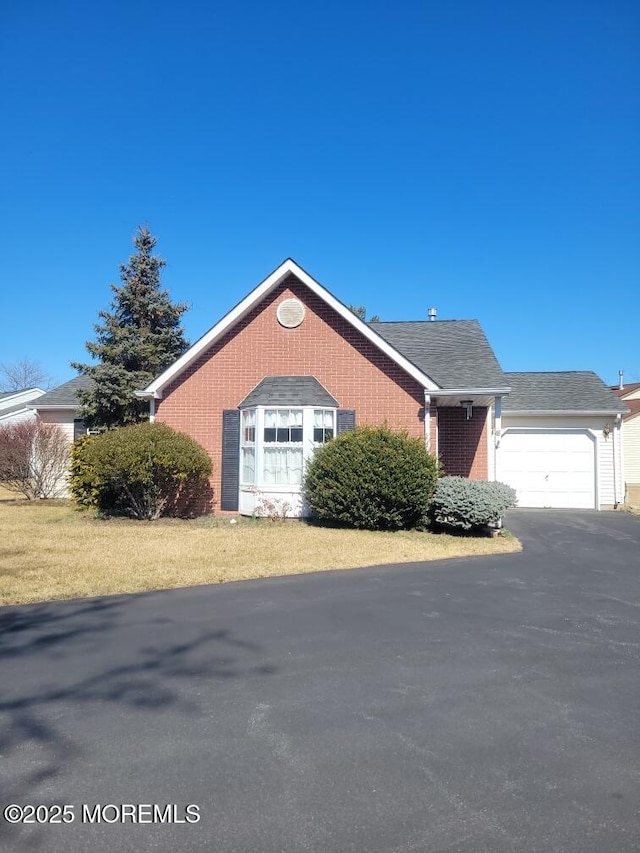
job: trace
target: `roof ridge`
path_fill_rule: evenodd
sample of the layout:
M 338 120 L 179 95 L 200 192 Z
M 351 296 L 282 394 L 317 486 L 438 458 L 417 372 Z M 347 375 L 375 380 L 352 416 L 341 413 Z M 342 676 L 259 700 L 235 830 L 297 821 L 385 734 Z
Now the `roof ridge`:
M 517 374 L 522 375 L 546 375 L 569 374 L 590 374 L 598 376 L 596 372 L 592 370 L 566 370 L 544 371 L 534 371 L 526 370 L 518 371 L 506 370 L 503 372 L 507 375 L 513 375 Z
M 425 324 L 432 325 L 448 323 L 468 323 L 472 322 L 479 323 L 479 320 L 475 318 L 464 318 L 458 319 L 448 318 L 450 319 L 432 320 L 427 319 L 399 320 L 387 320 L 367 321 L 369 325 L 378 324 L 383 324 L 387 325 L 404 323 L 402 324 Z

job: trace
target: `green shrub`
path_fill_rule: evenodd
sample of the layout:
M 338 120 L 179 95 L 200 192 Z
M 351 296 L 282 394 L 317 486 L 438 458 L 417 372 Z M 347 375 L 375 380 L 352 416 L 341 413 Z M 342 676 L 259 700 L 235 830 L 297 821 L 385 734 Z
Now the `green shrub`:
M 359 427 L 352 431 L 346 432 L 317 450 L 307 469 L 304 482 L 304 494 L 312 514 L 319 519 L 332 523 L 358 528 L 388 530 L 412 528 L 418 524 L 426 511 L 437 480 L 438 466 L 436 458 L 427 452 L 421 440 L 409 437 L 406 433 L 395 433 L 385 427 Z
M 85 508 L 97 508 L 99 492 L 94 468 L 86 460 L 87 445 L 96 440 L 94 436 L 86 434 L 76 439 L 72 446 L 69 471 L 69 480 L 72 497 L 81 506 Z
M 83 437 L 76 442 L 73 449 L 70 480 L 72 495 L 81 506 L 95 508 L 105 515 L 122 515 L 140 519 L 155 519 L 163 515 L 190 515 L 197 504 L 202 503 L 209 488 L 207 479 L 211 472 L 211 460 L 205 450 L 191 438 L 162 424 L 143 423 L 136 425 L 112 430 L 95 437 Z
M 439 526 L 466 531 L 476 530 L 499 522 L 507 509 L 516 505 L 516 492 L 505 483 L 476 481 L 454 476 L 441 478 L 436 487 L 429 510 L 429 518 Z

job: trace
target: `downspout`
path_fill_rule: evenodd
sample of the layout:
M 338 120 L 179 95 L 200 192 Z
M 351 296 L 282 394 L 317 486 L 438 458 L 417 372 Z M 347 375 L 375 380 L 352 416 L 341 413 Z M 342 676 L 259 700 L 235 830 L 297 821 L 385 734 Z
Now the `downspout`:
M 614 508 L 617 509 L 620 502 L 619 498 L 618 475 L 617 476 L 618 468 L 618 455 L 616 451 L 616 434 L 620 429 L 621 416 L 619 413 L 616 417 L 616 422 L 612 434 L 613 469 L 614 501 Z
M 494 410 L 495 417 L 494 436 L 494 473 L 495 481 L 499 482 L 499 464 L 498 466 L 500 444 L 502 429 L 501 421 L 502 415 L 502 397 L 498 395 L 495 399 Z
M 155 398 L 151 396 L 150 401 L 150 408 L 149 421 L 152 423 L 156 422 L 155 421 Z
M 431 444 L 430 425 L 431 421 L 430 416 L 430 404 L 431 400 L 430 395 L 425 388 L 424 395 L 424 418 L 425 440 L 426 451 L 431 452 Z

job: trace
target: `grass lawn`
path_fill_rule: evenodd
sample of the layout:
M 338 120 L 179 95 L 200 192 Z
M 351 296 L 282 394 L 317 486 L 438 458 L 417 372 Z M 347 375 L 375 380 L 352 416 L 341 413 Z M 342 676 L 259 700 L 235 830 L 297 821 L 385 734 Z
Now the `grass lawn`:
M 0 605 L 151 590 L 354 567 L 520 551 L 521 545 L 514 537 L 472 538 L 412 532 L 387 533 L 330 529 L 308 525 L 303 522 L 270 522 L 266 520 L 240 519 L 233 525 L 228 518 L 205 517 L 191 521 L 169 520 L 142 522 L 123 520 L 98 520 L 78 511 L 68 501 L 30 502 L 15 499 L 15 494 L 0 492 Z

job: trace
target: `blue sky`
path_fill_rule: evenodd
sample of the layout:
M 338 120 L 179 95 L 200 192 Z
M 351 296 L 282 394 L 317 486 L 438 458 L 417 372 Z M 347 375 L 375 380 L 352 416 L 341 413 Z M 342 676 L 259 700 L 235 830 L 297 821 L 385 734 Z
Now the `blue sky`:
M 70 360 L 87 360 L 83 342 L 92 336 L 98 310 L 107 306 L 137 225 L 148 223 L 168 264 L 162 279 L 174 299 L 191 303 L 184 325 L 193 342 L 288 255 L 346 303 L 363 304 L 386 320 L 426 318 L 427 307 L 437 305 L 439 319 L 478 318 L 505 370 L 595 369 L 607 383 L 617 382 L 620 367 L 628 380 L 640 380 L 638 332 L 640 246 L 640 6 L 633 0 L 544 0 L 540 2 L 339 0 L 212 3 L 127 0 L 100 4 L 22 0 L 0 8 L 0 227 L 1 363 L 34 358 L 61 382 L 71 377 Z

